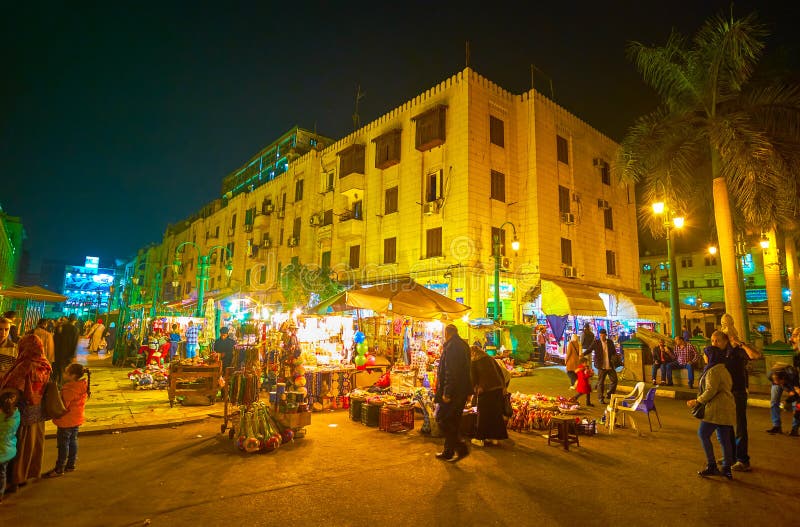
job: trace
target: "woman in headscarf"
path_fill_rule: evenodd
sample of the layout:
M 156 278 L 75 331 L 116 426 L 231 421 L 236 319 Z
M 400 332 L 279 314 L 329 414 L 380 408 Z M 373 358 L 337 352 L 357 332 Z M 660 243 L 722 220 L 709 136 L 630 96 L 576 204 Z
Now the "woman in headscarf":
M 93 327 L 89 336 L 89 342 L 87 350 L 90 352 L 98 352 L 102 347 L 102 341 L 103 335 L 105 331 L 105 327 L 102 320 L 98 319 L 96 324 Z
M 471 354 L 471 361 L 470 368 L 472 384 L 477 398 L 478 415 L 477 420 L 477 429 L 473 443 L 478 446 L 483 446 L 487 443 L 498 445 L 500 440 L 508 438 L 503 412 L 504 406 L 504 395 L 506 384 L 505 378 L 497 362 L 478 346 L 472 346 L 470 350 Z
M 8 475 L 11 483 L 6 492 L 14 492 L 18 486 L 25 485 L 30 478 L 40 478 L 44 452 L 45 423 L 42 408 L 42 398 L 51 374 L 51 366 L 44 354 L 44 345 L 37 335 L 30 334 L 22 337 L 18 345 L 18 356 L 11 368 L 0 380 L 0 389 L 14 389 L 18 391 L 21 418 L 17 438 L 17 456 L 12 462 Z
M 732 378 L 725 365 L 727 354 L 727 337 L 720 331 L 715 331 L 711 338 L 711 345 L 704 350 L 708 362 L 699 381 L 699 394 L 697 399 L 686 402 L 691 409 L 699 404 L 705 404 L 705 411 L 700 423 L 698 434 L 706 456 L 707 464 L 706 468 L 698 472 L 699 476 L 704 477 L 723 474 L 727 479 L 732 479 L 734 425 L 736 421 L 736 412 L 735 403 L 732 393 Z M 723 453 L 722 471 L 719 470 L 710 437 L 715 431 Z
M 575 373 L 579 366 L 581 355 L 581 344 L 577 333 L 573 333 L 569 342 L 567 345 L 565 356 L 565 366 L 566 372 L 570 381 L 570 388 L 574 390 L 577 380 L 577 374 Z

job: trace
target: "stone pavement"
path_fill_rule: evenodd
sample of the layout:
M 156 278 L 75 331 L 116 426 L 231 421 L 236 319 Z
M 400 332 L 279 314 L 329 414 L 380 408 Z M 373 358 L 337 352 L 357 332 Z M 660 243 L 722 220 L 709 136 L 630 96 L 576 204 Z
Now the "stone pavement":
M 127 376 L 132 367 L 121 368 L 112 366 L 110 356 L 102 352 L 98 354 L 86 352 L 86 339 L 79 341 L 77 360 L 92 370 L 92 397 L 87 401 L 85 413 L 87 419 L 81 429 L 81 435 L 136 430 L 160 427 L 176 426 L 180 424 L 201 421 L 209 417 L 221 417 L 224 409 L 222 401 L 209 406 L 184 406 L 177 404 L 171 408 L 168 399 L 167 390 L 135 390 Z M 550 395 L 570 395 L 575 393 L 568 390 L 568 382 L 563 366 L 546 366 L 535 369 L 532 375 L 525 377 L 514 377 L 509 390 L 530 393 L 540 392 Z M 657 397 L 687 400 L 694 397 L 697 391 L 686 388 L 661 386 L 657 391 Z M 768 396 L 750 395 L 749 406 L 769 408 Z M 57 429 L 49 420 L 46 424 L 46 437 L 54 437 Z M 619 387 L 619 391 L 631 390 L 633 382 L 622 382 Z M 596 404 L 597 394 L 593 398 Z
M 116 431 L 171 426 L 205 419 L 211 414 L 222 414 L 224 404 L 220 402 L 209 406 L 183 406 L 177 403 L 170 409 L 167 390 L 136 390 L 127 376 L 132 367 L 114 367 L 111 363 L 111 357 L 103 352 L 99 354 L 89 353 L 86 349 L 87 339 L 81 339 L 78 346 L 77 361 L 89 367 L 91 372 L 91 387 L 92 395 L 87 401 L 85 409 L 86 422 L 81 426 L 80 435 L 96 433 L 112 433 Z M 50 421 L 46 421 L 46 437 L 55 437 L 56 426 Z

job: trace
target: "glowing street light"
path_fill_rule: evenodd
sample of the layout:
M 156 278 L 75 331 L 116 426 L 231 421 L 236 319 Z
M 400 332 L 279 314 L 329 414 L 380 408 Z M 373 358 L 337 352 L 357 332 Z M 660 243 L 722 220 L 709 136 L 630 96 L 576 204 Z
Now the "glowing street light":
M 653 212 L 659 216 L 663 214 L 663 225 L 666 231 L 668 269 L 670 286 L 671 336 L 675 337 L 680 326 L 679 297 L 677 274 L 674 255 L 672 249 L 672 231 L 683 227 L 685 223 L 685 217 L 675 215 L 676 211 L 671 208 L 663 201 L 652 203 Z

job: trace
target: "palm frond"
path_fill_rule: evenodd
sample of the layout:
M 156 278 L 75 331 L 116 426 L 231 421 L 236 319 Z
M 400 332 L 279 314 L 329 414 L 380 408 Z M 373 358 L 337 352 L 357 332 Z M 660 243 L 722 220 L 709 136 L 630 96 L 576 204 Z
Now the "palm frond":
M 700 95 L 697 91 L 687 72 L 687 57 L 684 49 L 685 43 L 684 37 L 673 31 L 664 47 L 651 47 L 638 42 L 629 42 L 626 48 L 626 54 L 640 72 L 644 81 L 656 91 L 667 105 L 675 107 L 692 103 L 700 99 Z

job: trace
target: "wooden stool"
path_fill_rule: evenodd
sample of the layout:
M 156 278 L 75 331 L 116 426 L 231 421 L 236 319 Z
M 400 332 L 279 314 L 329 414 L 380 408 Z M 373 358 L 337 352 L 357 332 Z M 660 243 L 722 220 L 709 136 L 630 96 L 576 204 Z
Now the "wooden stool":
M 562 444 L 565 451 L 569 451 L 569 445 L 574 444 L 580 446 L 575 418 L 567 415 L 555 415 L 551 417 L 548 438 L 548 447 L 553 440 Z

